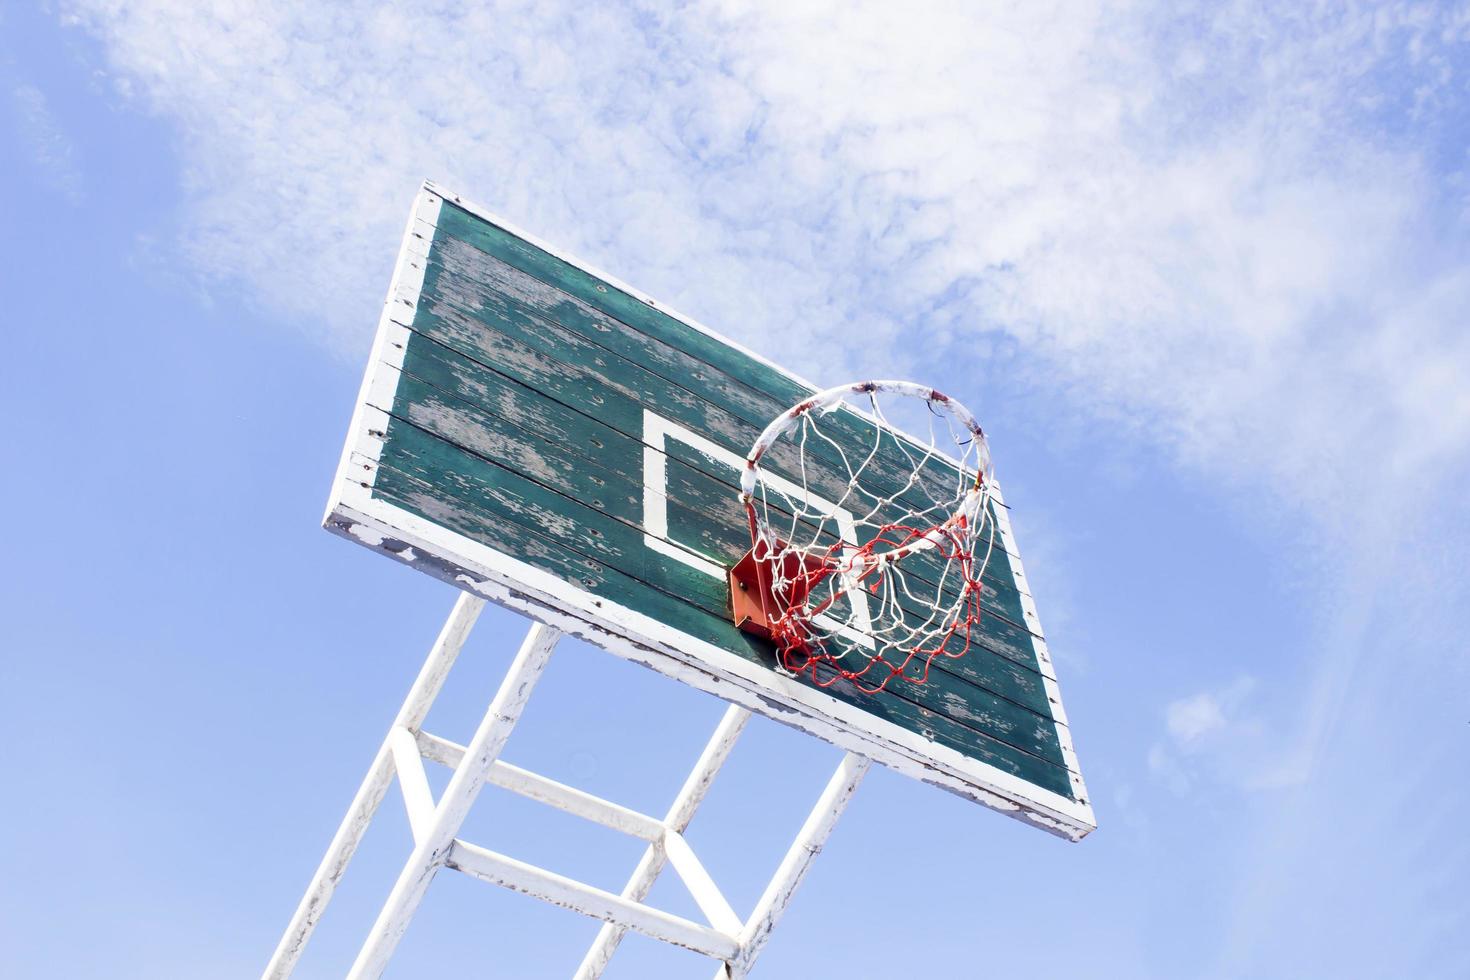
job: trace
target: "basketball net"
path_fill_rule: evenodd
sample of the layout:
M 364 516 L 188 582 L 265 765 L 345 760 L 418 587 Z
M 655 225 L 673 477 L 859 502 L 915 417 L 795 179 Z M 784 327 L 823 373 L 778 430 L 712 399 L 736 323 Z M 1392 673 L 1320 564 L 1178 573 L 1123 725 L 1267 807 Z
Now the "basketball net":
M 865 694 L 878 693 L 897 677 L 911 684 L 925 683 L 934 660 L 964 657 L 981 616 L 982 576 L 995 541 L 990 506 L 991 462 L 985 436 L 971 414 L 956 401 L 932 389 L 907 382 L 867 381 L 832 388 L 805 400 L 773 420 L 751 448 L 742 477 L 741 499 L 748 513 L 752 547 L 743 564 L 754 563 L 762 621 L 741 626 L 769 637 L 776 647 L 779 668 L 824 687 L 846 681 Z M 896 434 L 883 409 L 903 398 L 928 406 L 928 445 Z

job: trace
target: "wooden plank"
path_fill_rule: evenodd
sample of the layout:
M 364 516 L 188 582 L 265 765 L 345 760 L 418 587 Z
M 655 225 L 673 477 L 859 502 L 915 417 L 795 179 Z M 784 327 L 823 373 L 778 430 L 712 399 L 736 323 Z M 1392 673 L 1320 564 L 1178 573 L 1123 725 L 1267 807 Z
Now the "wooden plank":
M 762 428 L 775 416 L 817 390 L 703 332 L 696 330 L 626 292 L 451 203 L 440 217 L 435 244 L 445 245 L 454 238 L 500 264 L 470 261 L 457 270 L 494 287 L 508 286 L 516 280 L 503 278 L 506 267 L 539 282 L 540 288 L 526 283 L 509 294 L 523 297 L 533 307 L 552 312 L 551 320 L 589 327 L 584 334 L 669 378 L 705 383 L 713 378 L 738 382 L 738 387 L 714 386 L 718 392 L 732 400 L 724 407 Z
M 594 560 L 570 553 L 553 542 L 537 539 L 524 528 L 516 528 L 514 538 L 501 537 L 507 526 L 474 518 L 460 507 L 439 501 L 433 487 L 403 478 L 391 491 L 381 494 L 382 499 L 500 551 L 513 545 L 522 548 L 536 566 L 600 597 L 637 609 L 695 639 L 715 644 L 769 670 L 773 659 L 760 650 L 760 643 L 734 630 L 726 618 L 714 616 L 646 586 Z M 1070 775 L 1064 769 L 970 729 L 957 722 L 887 692 L 877 696 L 864 695 L 839 682 L 825 692 L 874 716 L 948 747 L 972 759 L 1072 800 Z
M 403 368 L 449 395 L 484 411 L 487 416 L 505 417 L 546 432 L 566 431 L 579 433 L 567 448 L 583 456 L 597 458 L 610 466 L 627 459 L 641 469 L 643 437 L 643 406 L 632 389 L 609 386 L 598 362 L 587 366 L 556 360 L 553 354 L 576 358 L 575 352 L 534 350 L 478 324 L 457 325 L 458 314 L 449 314 L 449 320 L 433 315 L 419 318 L 414 333 L 429 343 L 410 342 Z M 990 610 L 1019 625 L 1023 625 L 1018 588 L 1005 562 L 995 561 L 986 566 Z M 738 493 L 738 474 L 685 446 L 678 458 L 699 468 L 727 490 L 732 501 Z M 1033 661 L 1028 645 L 1016 646 L 1018 662 Z M 913 567 L 922 570 L 931 560 L 918 554 Z M 826 488 L 834 495 L 841 495 L 842 487 L 835 485 Z M 706 482 L 712 494 L 727 493 Z M 642 476 L 629 472 L 629 478 L 638 484 Z M 616 432 L 633 441 L 618 440 Z
M 424 284 L 429 310 L 441 316 L 457 315 L 492 326 L 498 332 L 533 347 L 542 341 L 576 353 L 556 356 L 568 364 L 594 364 L 605 378 L 628 379 L 634 399 L 704 413 L 701 430 L 731 435 L 728 447 L 743 456 L 761 430 L 773 418 L 812 392 L 806 390 L 787 401 L 751 387 L 750 359 L 740 355 L 747 374 L 728 374 L 681 348 L 679 341 L 704 345 L 706 354 L 729 350 L 704 335 L 664 317 L 677 328 L 675 343 L 667 343 L 608 315 L 562 289 L 562 283 L 539 279 L 497 256 L 481 250 L 484 228 L 452 222 L 438 229 Z M 918 476 L 919 486 L 913 488 L 913 456 L 892 437 L 847 411 L 826 416 L 823 423 L 852 445 L 867 447 L 871 435 L 879 435 L 876 456 L 863 471 L 863 482 L 881 496 L 897 495 L 916 510 L 936 499 L 952 498 L 963 479 L 953 464 L 939 471 L 940 458 Z M 793 473 L 798 464 L 790 442 L 778 441 L 765 465 L 781 465 Z M 843 472 L 842 460 L 827 444 L 817 441 L 807 448 L 836 473 Z M 760 365 L 758 375 L 771 374 L 770 369 Z M 591 296 L 606 296 L 592 287 Z
M 384 458 L 385 465 L 401 467 L 422 482 L 450 489 L 468 506 L 483 509 L 486 514 L 530 528 L 556 527 L 562 545 L 590 556 L 723 619 L 728 616 L 724 583 L 699 573 L 687 577 L 685 567 L 668 561 L 663 555 L 641 546 L 641 538 L 616 522 L 601 519 L 584 506 L 427 436 L 423 439 L 405 429 L 401 435 L 409 445 L 397 449 L 408 461 Z M 930 682 L 902 695 L 1025 749 L 1036 751 L 1029 735 L 1017 745 L 1015 732 L 1030 732 L 1045 717 L 962 682 L 951 684 L 944 678 L 931 675 Z M 1054 730 L 1047 725 L 1040 741 L 1044 749 L 1054 742 Z M 681 579 L 671 583 L 665 571 L 676 565 Z
M 626 526 L 621 536 L 639 532 L 637 518 L 641 510 L 633 489 L 626 485 L 626 479 L 589 461 L 566 460 L 551 444 L 538 447 L 537 485 L 586 504 Z M 1033 713 L 1051 718 L 1050 705 L 1038 674 L 1025 675 L 1025 671 L 1009 670 L 1012 665 L 981 644 L 958 658 L 933 657 L 933 667 L 977 683 L 985 691 L 1017 703 Z M 432 392 L 419 391 L 417 379 L 407 378 L 402 381 L 407 418 L 427 431 L 500 467 L 507 467 L 501 441 L 491 441 L 474 422 L 464 426 L 457 416 L 431 400 Z M 720 615 L 728 611 L 724 580 L 710 580 L 707 585 L 706 607 Z M 974 709 L 961 700 L 937 691 L 932 696 L 943 697 L 950 717 L 964 717 Z M 628 560 L 629 551 L 636 561 L 654 557 L 634 536 L 624 543 L 621 560 Z M 978 640 L 1001 625 L 990 616 L 975 630 Z M 908 673 L 916 678 L 922 676 L 923 661 L 914 661 Z M 571 442 L 579 438 L 576 428 L 561 431 Z M 963 653 L 963 641 L 952 641 L 951 650 Z M 922 620 L 927 611 L 914 607 L 913 615 Z M 932 682 L 941 689 L 945 681 L 933 676 Z M 690 520 L 705 520 L 696 513 Z M 515 457 L 532 454 L 521 450 Z M 926 701 L 924 692 L 915 698 Z M 595 527 L 587 533 L 600 534 Z M 620 558 L 603 558 L 611 563 Z
M 624 381 L 631 377 L 628 389 L 636 400 L 646 390 L 650 404 L 678 405 L 707 414 L 705 425 L 734 434 L 728 447 L 743 457 L 764 425 L 790 405 L 769 404 L 770 415 L 731 411 L 726 389 L 739 387 L 733 380 L 699 387 L 696 393 L 685 386 L 693 376 L 709 375 L 707 365 L 691 366 L 687 375 L 667 379 L 635 360 L 625 359 L 552 317 L 567 315 L 564 307 L 547 316 L 521 307 L 499 290 L 511 288 L 505 282 L 474 288 L 455 276 L 446 287 L 437 274 L 452 271 L 431 263 L 433 278 L 452 298 L 431 307 L 436 314 L 493 324 L 500 333 L 562 359 L 555 347 L 576 352 L 565 363 L 596 363 L 599 375 Z M 855 467 L 877 447 L 876 458 L 863 467 L 861 483 L 876 497 L 898 496 L 917 510 L 939 499 L 953 499 L 962 479 L 953 465 L 940 469 L 941 457 L 933 457 L 925 470 L 913 473 L 913 457 L 901 458 L 892 437 L 845 411 L 826 416 L 823 427 L 835 429 L 838 435 L 861 447 L 849 462 Z M 825 480 L 824 491 L 830 496 L 840 484 L 830 481 L 840 473 L 844 485 L 849 476 L 846 463 L 826 442 L 812 440 L 806 450 L 823 463 L 816 474 Z M 766 468 L 783 465 L 790 474 L 801 467 L 793 441 L 784 439 L 774 445 L 763 463 Z M 452 251 L 457 244 L 451 240 L 445 247 Z
M 913 727 L 873 713 L 873 698 L 845 701 L 786 676 L 766 676 L 770 668 L 650 613 L 593 593 L 564 574 L 554 573 L 371 491 L 390 418 L 360 400 L 328 508 L 327 528 L 411 567 L 585 638 L 623 657 L 885 763 L 914 778 L 925 780 L 1074 840 L 1096 827 L 1076 770 L 1067 772 L 1071 787 L 1060 793 L 935 738 L 929 743 Z M 421 197 L 407 268 L 402 254 L 362 390 L 383 394 L 389 402 L 399 377 L 378 365 L 401 366 L 406 339 L 399 328 L 425 318 L 430 298 L 424 292 L 426 261 L 438 229 L 438 190 L 427 185 Z M 655 301 L 512 227 L 485 210 L 449 194 L 478 220 L 522 241 L 524 247 L 584 273 L 593 284 L 655 309 Z M 643 416 L 650 442 L 686 442 L 716 454 L 711 457 L 738 471 L 741 446 L 717 448 L 697 428 L 670 422 L 650 411 Z M 671 321 L 721 347 L 729 347 L 757 368 L 793 382 L 799 392 L 811 391 L 809 383 L 670 311 Z M 1026 624 L 1034 624 L 1034 662 L 1049 692 L 1056 693 L 1051 661 L 1029 596 L 1019 589 Z M 664 528 L 679 509 L 654 496 L 645 519 L 651 527 Z M 669 558 L 693 563 L 692 572 L 714 576 L 719 567 L 666 544 Z M 660 451 L 644 450 L 648 474 L 661 489 L 668 460 Z M 1066 760 L 1076 765 L 1065 725 L 1056 727 Z M 1015 582 L 1024 589 L 1023 569 L 1009 561 Z M 794 399 L 780 398 L 781 408 Z
M 529 561 L 591 591 L 675 625 L 758 663 L 772 664 L 771 650 L 734 629 L 728 620 L 722 584 L 642 546 L 641 536 L 591 509 L 448 444 L 398 419 L 393 419 L 373 492 L 430 520 Z M 914 691 L 868 696 L 840 682 L 827 692 L 954 747 L 975 758 L 977 752 L 1007 759 L 997 765 L 1011 772 L 1032 771 L 1026 778 L 1065 794 L 1068 784 L 1051 720 L 954 678 L 932 680 Z
M 643 508 L 641 479 L 607 468 L 602 461 L 640 455 L 645 444 L 510 381 L 424 338 L 414 336 L 403 364 L 408 373 L 398 384 L 400 412 L 417 425 L 630 524 L 639 525 Z M 669 466 L 670 486 L 677 492 L 668 501 L 670 521 L 687 531 L 679 542 L 701 541 L 721 564 L 730 565 L 748 546 L 743 514 L 731 486 L 682 464 L 682 457 L 701 461 L 713 470 L 721 468 L 690 447 L 673 443 L 681 464 Z M 1014 588 L 1005 588 L 999 574 L 1009 566 L 999 559 L 986 582 L 984 603 L 991 612 L 1001 611 L 1000 619 L 988 616 L 975 636 L 981 647 L 1034 670 L 1035 656 L 1022 628 L 1007 621 L 1006 612 L 1020 619 L 1020 600 Z M 1047 706 L 1039 678 L 1014 680 L 1028 689 L 1030 698 L 984 683 L 985 664 L 979 661 L 954 668 L 999 693 L 1041 710 Z M 480 404 L 505 405 L 539 435 L 479 408 Z M 921 582 L 927 556 L 920 554 L 905 560 L 906 570 L 918 569 Z M 422 382 L 418 375 L 428 375 L 435 383 Z M 706 501 L 697 511 L 690 501 Z M 952 600 L 954 588 L 945 591 Z
M 759 427 L 729 415 L 694 395 L 567 333 L 550 321 L 528 322 L 515 331 L 507 321 L 484 322 L 476 313 L 452 303 L 434 301 L 423 315 L 416 317 L 413 330 L 585 413 L 596 415 L 629 435 L 641 431 L 642 412 L 645 405 L 666 418 L 703 435 L 742 458 L 760 432 Z M 798 470 L 801 463 L 789 445 L 780 442 L 767 457 L 770 465 L 790 472 Z M 840 496 L 846 486 L 824 470 L 812 473 L 815 490 L 829 497 Z
M 618 518 L 635 530 L 641 511 L 635 488 L 628 487 L 626 478 L 605 470 L 599 471 L 592 462 L 568 460 L 551 445 L 542 445 L 529 452 L 522 448 L 509 454 L 516 458 L 538 457 L 534 465 L 540 484 Z M 420 388 L 417 380 L 407 376 L 401 383 L 406 418 L 457 445 L 463 446 L 498 464 L 506 465 L 504 441 L 489 439 L 473 418 L 464 419 L 456 408 L 432 400 L 433 391 Z M 994 662 L 993 652 L 983 644 L 961 658 L 934 658 L 934 667 L 977 682 L 987 691 L 1014 702 L 1050 718 L 1050 705 L 1039 677 L 1027 677 Z M 942 678 L 933 678 L 936 688 L 915 694 L 915 700 L 942 699 L 946 714 L 968 716 L 978 709 L 937 688 L 945 686 Z M 1018 656 L 1030 646 L 1006 635 L 1006 625 L 988 616 L 976 632 L 977 638 L 987 639 L 995 633 L 994 645 L 1009 644 L 1006 650 Z M 726 613 L 724 582 L 708 582 L 717 597 L 706 604 L 713 612 Z M 635 540 L 623 549 L 635 561 L 646 560 L 650 553 Z M 404 366 L 413 370 L 421 338 L 412 338 Z M 568 442 L 582 441 L 578 427 L 557 430 Z M 909 667 L 911 675 L 920 675 L 923 664 L 917 661 Z M 952 645 L 957 652 L 963 647 L 958 640 Z M 634 577 L 645 578 L 633 568 Z M 914 609 L 921 619 L 924 610 Z

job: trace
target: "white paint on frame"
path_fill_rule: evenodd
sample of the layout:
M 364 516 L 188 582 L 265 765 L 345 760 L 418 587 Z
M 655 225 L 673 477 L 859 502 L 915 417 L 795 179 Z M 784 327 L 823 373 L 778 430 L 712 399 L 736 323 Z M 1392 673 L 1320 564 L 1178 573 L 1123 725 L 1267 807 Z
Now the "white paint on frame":
M 373 405 L 391 405 L 424 275 L 424 259 L 445 197 L 458 206 L 654 307 L 642 294 L 543 243 L 479 207 L 426 183 L 415 203 L 323 523 L 331 530 L 442 577 L 465 589 L 747 709 L 786 723 L 858 754 L 1069 839 L 1078 840 L 1096 827 L 1064 720 L 1056 723 L 1076 799 L 1058 794 L 915 733 L 635 611 L 582 590 L 536 568 L 400 508 L 371 494 L 388 416 Z M 649 412 L 644 421 L 658 430 L 739 469 L 744 460 Z M 662 537 L 649 536 L 649 547 L 710 574 L 724 577 L 724 568 Z M 816 387 L 689 319 L 658 306 L 666 314 L 810 388 Z M 1031 639 L 1058 718 L 1064 718 L 1048 649 L 1041 638 Z M 1032 629 L 1040 632 L 1017 562 L 1013 561 Z M 998 508 L 1006 552 L 1015 551 L 1003 503 Z M 662 493 L 645 493 L 645 515 L 655 521 Z M 660 477 L 660 463 L 645 469 L 645 490 Z

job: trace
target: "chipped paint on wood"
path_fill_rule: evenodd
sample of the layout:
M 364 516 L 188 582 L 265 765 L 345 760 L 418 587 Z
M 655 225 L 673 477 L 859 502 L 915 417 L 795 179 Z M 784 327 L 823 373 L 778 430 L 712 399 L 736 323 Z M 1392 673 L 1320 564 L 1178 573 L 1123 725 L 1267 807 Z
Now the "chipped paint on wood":
M 699 413 L 699 429 L 745 453 L 772 417 L 790 404 L 759 390 L 764 372 L 753 372 L 743 358 L 731 362 L 729 352 L 710 345 L 693 353 L 623 323 L 609 329 L 609 318 L 580 299 L 508 265 L 501 258 L 520 254 L 499 232 L 452 210 L 445 216 L 452 235 L 436 238 L 437 257 L 430 261 L 426 277 L 434 283 L 450 280 L 435 296 L 425 330 L 443 330 L 436 338 L 473 351 L 514 350 L 511 361 L 530 368 L 529 350 L 551 355 L 561 365 L 583 365 L 639 403 L 652 400 L 665 413 Z M 953 479 L 920 473 L 920 486 L 907 486 L 914 475 L 892 433 L 883 430 L 874 457 L 863 477 L 882 495 L 895 493 L 916 507 L 923 507 L 925 483 L 933 494 L 946 494 Z M 831 422 L 850 437 L 867 439 L 871 429 L 858 423 L 856 413 L 844 409 Z M 791 471 L 799 465 L 799 454 L 790 446 L 776 444 L 768 461 Z M 835 469 L 841 469 L 841 459 L 825 445 L 811 450 Z M 637 307 L 648 321 L 639 325 L 655 329 L 664 317 Z M 593 290 L 589 302 L 607 302 L 607 294 Z M 456 233 L 474 239 L 474 248 L 456 237 Z
M 490 367 L 437 342 L 426 342 L 405 331 L 403 337 L 409 358 L 403 369 L 406 375 L 395 387 L 399 403 L 408 405 L 408 420 L 494 460 L 497 452 L 518 452 L 525 461 L 551 450 L 574 461 L 568 465 L 580 470 L 589 464 L 622 473 L 625 481 L 635 481 L 637 474 L 615 468 L 618 462 L 636 458 L 640 450 L 674 454 L 685 466 L 673 475 L 676 479 L 689 469 L 689 481 L 679 486 L 693 502 L 689 509 L 727 529 L 745 527 L 737 502 L 739 472 L 677 440 L 670 446 L 647 437 L 646 408 L 631 399 L 602 386 L 594 373 L 579 374 L 579 365 L 561 365 L 540 387 L 503 360 Z M 1017 625 L 1023 620 L 1016 584 L 998 562 L 986 579 L 986 600 L 993 611 Z M 596 403 L 596 411 L 590 414 L 545 395 L 569 378 L 576 379 L 561 396 L 574 402 L 580 396 Z M 934 581 L 938 571 L 924 572 L 934 559 L 921 554 L 913 556 L 919 580 Z M 392 399 L 383 396 L 374 406 L 391 413 Z M 529 476 L 555 478 L 551 472 L 529 472 Z M 432 413 L 443 419 L 443 425 L 435 427 Z M 536 467 L 538 462 L 524 461 L 522 467 Z
M 727 619 L 724 585 L 643 546 L 641 531 L 615 521 L 601 520 L 590 509 L 405 425 L 396 437 L 403 459 L 379 469 L 375 493 L 488 546 L 525 555 L 526 559 L 595 593 L 637 607 L 764 665 L 774 661 L 767 645 L 739 634 Z M 932 675 L 930 682 L 874 697 L 837 682 L 827 692 L 901 724 L 922 724 L 934 731 L 934 737 L 1018 773 L 1023 772 L 1065 793 L 1066 773 L 1049 774 L 1043 765 L 1061 765 L 1054 731 L 1036 726 L 1041 716 L 951 676 Z M 967 705 L 964 717 L 945 710 L 950 703 Z M 955 696 L 954 685 L 964 685 L 965 693 Z M 1010 746 L 1035 759 L 1017 755 Z
M 631 527 L 643 519 L 650 494 L 658 497 L 664 520 L 676 529 L 675 539 L 698 549 L 723 567 L 736 561 L 748 545 L 740 508 L 728 485 L 687 462 L 718 470 L 718 465 L 677 441 L 655 449 L 575 414 L 560 418 L 550 411 L 538 411 L 534 429 L 523 428 L 419 381 L 408 375 L 399 382 L 400 402 L 407 405 L 407 422 L 481 458 L 508 469 Z M 1040 677 L 1016 666 L 1036 667 L 1031 647 L 1022 636 L 1020 599 L 1014 588 L 998 580 L 986 583 L 984 603 L 992 615 L 975 634 L 978 645 L 972 656 L 935 662 L 938 670 L 957 673 L 985 687 L 1037 710 L 1047 710 Z M 667 496 L 632 483 L 633 475 L 606 465 L 603 460 L 625 458 L 647 449 L 665 456 Z M 926 555 L 914 555 L 913 569 L 917 581 L 923 581 Z M 571 448 L 584 444 L 608 450 L 591 456 Z M 416 373 L 433 373 L 417 369 L 418 357 L 408 364 Z
M 673 568 L 656 549 L 636 547 L 642 532 L 642 412 L 646 405 L 742 456 L 769 418 L 816 389 L 607 278 L 574 264 L 458 200 L 435 215 L 416 215 L 387 309 L 333 498 L 328 526 L 399 560 L 575 633 L 626 657 L 1066 837 L 1078 838 L 1093 828 L 1046 644 L 1018 561 L 999 561 L 986 582 L 987 648 L 946 667 L 937 680 L 898 697 L 875 698 L 842 689 L 818 690 L 771 672 L 768 651 L 731 637 L 721 596 L 697 570 Z M 725 514 L 699 499 L 738 484 L 739 471 L 726 473 L 671 443 L 665 454 L 668 485 L 663 492 L 674 544 L 723 559 Z
M 771 681 L 764 670 L 747 671 L 740 663 L 719 663 L 719 650 L 695 650 L 700 642 L 609 601 L 595 600 L 583 608 L 547 593 L 558 591 L 557 581 L 527 566 L 517 567 L 486 548 L 463 564 L 430 555 L 415 561 L 414 566 L 473 594 L 553 626 L 560 631 L 742 707 L 882 763 L 895 770 L 1068 839 L 1081 839 L 1092 827 L 1077 825 L 1075 801 L 1033 786 L 1028 790 L 1003 772 L 987 767 L 978 770 L 958 753 L 933 743 L 921 742 L 901 730 L 889 732 L 863 721 L 839 701 L 816 708 L 795 698 L 786 677 Z M 404 530 L 390 531 L 346 503 L 328 529 L 354 540 L 378 539 L 381 553 L 401 561 L 411 539 L 438 531 L 432 525 L 404 514 Z

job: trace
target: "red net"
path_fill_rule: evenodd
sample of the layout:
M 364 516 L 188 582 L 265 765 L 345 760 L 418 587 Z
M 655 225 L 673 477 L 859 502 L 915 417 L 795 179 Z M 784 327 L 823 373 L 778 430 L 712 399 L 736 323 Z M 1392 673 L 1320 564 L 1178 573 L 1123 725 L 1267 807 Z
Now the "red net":
M 747 508 L 763 629 L 776 647 L 779 667 L 823 687 L 846 682 L 863 693 L 876 693 L 896 679 L 912 684 L 925 684 L 934 662 L 965 657 L 982 616 L 983 576 L 994 543 L 987 475 L 989 459 L 980 430 L 963 407 L 928 389 L 892 390 L 897 383 L 868 382 L 825 392 L 778 418 L 752 449 L 743 499 Z M 888 424 L 878 396 L 914 397 L 917 390 L 931 406 L 928 443 L 898 436 Z M 853 394 L 866 397 L 868 412 L 852 412 L 842 399 Z M 773 458 L 796 480 L 775 473 Z

